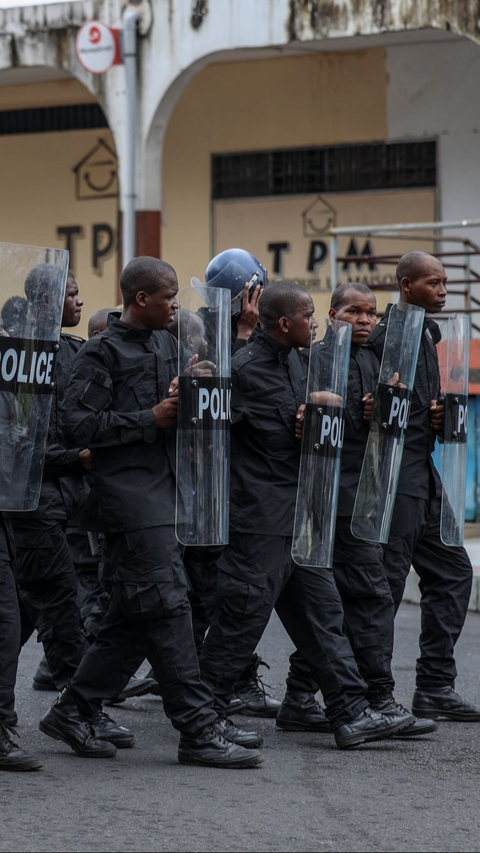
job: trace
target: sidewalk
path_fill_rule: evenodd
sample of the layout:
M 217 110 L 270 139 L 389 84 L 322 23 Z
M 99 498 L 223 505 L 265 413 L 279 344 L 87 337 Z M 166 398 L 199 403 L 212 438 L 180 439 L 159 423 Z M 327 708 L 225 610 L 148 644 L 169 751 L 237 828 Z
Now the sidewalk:
M 465 527 L 465 540 L 464 544 L 472 563 L 474 576 L 469 606 L 469 610 L 473 611 L 480 612 L 480 525 L 474 524 L 467 524 Z M 420 593 L 418 587 L 418 577 L 412 567 L 406 585 L 403 600 L 409 603 L 419 603 L 420 599 Z

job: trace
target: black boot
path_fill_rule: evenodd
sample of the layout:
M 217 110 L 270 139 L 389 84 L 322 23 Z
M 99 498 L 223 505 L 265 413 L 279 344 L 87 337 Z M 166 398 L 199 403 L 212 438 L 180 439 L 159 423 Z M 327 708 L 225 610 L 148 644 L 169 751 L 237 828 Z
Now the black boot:
M 18 724 L 18 716 L 17 714 L 14 710 L 9 716 L 2 719 L 0 721 L 7 725 L 9 727 L 16 727 Z
M 129 698 L 138 697 L 154 692 L 158 689 L 158 684 L 154 678 L 149 677 L 139 678 L 141 677 L 132 676 L 125 687 L 118 696 L 111 699 L 106 703 L 110 706 L 122 703 Z
M 217 732 L 223 736 L 226 740 L 249 749 L 254 749 L 263 745 L 263 739 L 258 733 L 251 731 L 246 731 L 236 727 L 232 720 L 225 717 L 221 717 L 213 725 Z
M 406 728 L 409 724 L 402 720 L 392 720 L 368 707 L 347 724 L 344 724 L 335 731 L 335 736 L 336 744 L 339 749 L 346 749 L 355 747 L 361 744 L 391 737 L 393 735 Z
M 258 671 L 260 666 L 270 669 L 269 665 L 262 660 L 260 656 L 255 654 L 250 664 L 244 671 L 235 688 L 235 694 L 227 709 L 226 713 L 241 713 L 245 715 L 268 718 L 275 718 L 282 704 L 266 692 L 267 685 L 263 683 Z
M 468 722 L 480 721 L 480 708 L 463 699 L 450 685 L 438 688 L 416 688 L 412 703 L 412 710 L 416 717 L 436 719 L 442 717 L 453 721 Z
M 39 759 L 28 754 L 23 750 L 12 740 L 11 735 L 17 733 L 10 727 L 0 720 L 0 770 L 15 771 L 24 771 L 42 769 L 42 764 Z
M 209 726 L 199 736 L 192 738 L 181 736 L 178 752 L 179 763 L 212 767 L 236 769 L 254 767 L 263 762 L 264 756 L 255 750 L 245 748 L 228 740 L 216 730 L 215 726 Z
M 89 721 L 93 727 L 95 738 L 101 741 L 105 741 L 110 744 L 114 744 L 118 748 L 128 748 L 133 747 L 135 739 L 133 733 L 125 727 L 118 724 L 101 709 L 95 715 L 89 718 Z
M 288 690 L 276 718 L 276 727 L 283 730 L 290 731 L 311 731 L 316 732 L 331 733 L 331 729 L 330 724 L 321 705 L 316 700 L 314 694 Z
M 437 730 L 437 725 L 433 719 L 418 719 L 410 712 L 400 704 L 395 701 L 393 696 L 380 702 L 372 703 L 371 708 L 392 720 L 403 720 L 407 723 L 407 727 L 393 737 L 414 737 L 431 733 Z
M 148 692 L 152 695 L 155 695 L 161 697 L 160 687 L 158 683 L 155 678 L 154 672 L 152 667 L 148 672 L 146 678 L 152 679 L 154 683 Z
M 73 697 L 66 686 L 52 706 L 40 720 L 39 727 L 43 733 L 56 740 L 60 740 L 70 746 L 76 754 L 82 757 L 103 758 L 116 756 L 116 747 L 112 744 L 97 738 L 92 723 L 80 714 L 78 707 Z
M 41 691 L 46 691 L 59 692 L 53 680 L 45 655 L 40 662 L 33 678 L 32 686 L 34 690 Z

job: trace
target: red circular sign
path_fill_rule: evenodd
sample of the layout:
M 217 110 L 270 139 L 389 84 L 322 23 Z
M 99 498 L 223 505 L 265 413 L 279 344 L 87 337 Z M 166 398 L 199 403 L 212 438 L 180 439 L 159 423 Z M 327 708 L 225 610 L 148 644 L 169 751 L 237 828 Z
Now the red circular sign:
M 76 41 L 76 50 L 77 56 L 83 67 L 92 73 L 101 74 L 109 70 L 117 59 L 117 42 L 113 30 L 102 22 L 94 20 L 86 23 L 79 29 Z

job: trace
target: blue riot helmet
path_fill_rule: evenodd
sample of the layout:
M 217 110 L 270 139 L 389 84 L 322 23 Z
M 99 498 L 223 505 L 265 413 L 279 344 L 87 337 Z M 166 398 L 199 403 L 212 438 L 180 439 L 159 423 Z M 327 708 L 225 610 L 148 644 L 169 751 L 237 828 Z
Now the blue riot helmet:
M 267 272 L 257 259 L 248 251 L 238 248 L 232 248 L 224 251 L 215 256 L 207 266 L 206 275 L 206 282 L 209 286 L 226 288 L 230 290 L 232 299 L 231 312 L 233 316 L 240 314 L 243 288 L 248 281 L 251 285 L 250 290 L 251 293 L 259 283 L 263 287 L 268 283 Z

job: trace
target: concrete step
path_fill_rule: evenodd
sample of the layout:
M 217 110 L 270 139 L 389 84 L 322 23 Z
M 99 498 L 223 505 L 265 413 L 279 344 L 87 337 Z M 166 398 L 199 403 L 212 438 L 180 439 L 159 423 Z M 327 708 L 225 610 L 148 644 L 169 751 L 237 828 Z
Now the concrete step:
M 472 563 L 473 569 L 473 579 L 472 590 L 469 605 L 469 610 L 473 611 L 480 612 L 480 525 L 472 524 L 465 527 L 465 547 Z M 406 585 L 403 600 L 409 603 L 419 604 L 420 600 L 420 592 L 418 586 L 418 577 L 412 566 Z

